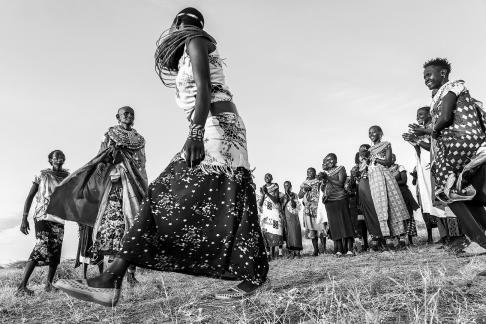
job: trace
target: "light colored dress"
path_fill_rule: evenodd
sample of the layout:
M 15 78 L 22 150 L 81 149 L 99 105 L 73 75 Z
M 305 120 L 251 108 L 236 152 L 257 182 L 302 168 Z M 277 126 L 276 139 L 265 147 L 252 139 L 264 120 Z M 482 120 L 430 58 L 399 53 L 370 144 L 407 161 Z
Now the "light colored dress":
M 409 219 L 409 215 L 403 198 L 396 180 L 389 170 L 389 169 L 382 165 L 374 162 L 376 158 L 384 159 L 387 149 L 391 144 L 385 141 L 375 145 L 370 148 L 371 158 L 371 162 L 368 168 L 368 173 L 370 188 L 374 206 L 378 217 L 381 231 L 383 236 L 395 236 L 404 234 L 406 231 L 404 224 L 405 220 Z

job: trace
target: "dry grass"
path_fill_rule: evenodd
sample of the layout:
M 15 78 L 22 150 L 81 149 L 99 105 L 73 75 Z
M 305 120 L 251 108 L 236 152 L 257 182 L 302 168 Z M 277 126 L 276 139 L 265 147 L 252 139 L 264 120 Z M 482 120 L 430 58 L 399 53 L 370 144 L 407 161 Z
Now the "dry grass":
M 455 323 L 486 322 L 486 279 L 475 278 L 475 274 L 486 267 L 486 256 L 459 258 L 442 250 L 438 250 L 436 245 L 422 245 L 398 252 L 367 253 L 354 257 L 335 258 L 331 255 L 290 260 L 281 259 L 271 262 L 269 276 L 271 283 L 265 290 L 244 301 L 224 302 L 214 300 L 211 296 L 214 291 L 234 285 L 235 283 L 171 273 L 142 271 L 137 275 L 142 284 L 133 289 L 124 289 L 122 300 L 117 307 L 107 308 L 75 300 L 62 293 L 45 293 L 42 288 L 47 269 L 36 269 L 30 285 L 37 294 L 33 297 L 15 297 L 14 292 L 23 272 L 19 269 L 0 269 L 0 323 L 78 323 L 82 322 L 133 323 L 353 323 Z M 59 277 L 79 277 L 79 270 L 72 269 L 72 263 L 66 262 L 60 268 Z

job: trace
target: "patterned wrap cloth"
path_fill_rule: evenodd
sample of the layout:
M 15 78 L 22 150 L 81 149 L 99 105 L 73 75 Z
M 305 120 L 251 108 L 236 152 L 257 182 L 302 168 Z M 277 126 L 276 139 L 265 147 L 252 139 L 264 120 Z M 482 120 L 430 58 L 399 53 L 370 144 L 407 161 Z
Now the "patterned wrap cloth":
M 283 244 L 283 240 L 284 228 L 282 211 L 280 202 L 274 203 L 269 197 L 265 195 L 262 207 L 261 218 L 262 229 L 266 244 L 267 248 L 275 246 L 279 246 Z M 279 200 L 279 192 L 278 185 L 274 183 L 269 185 L 265 185 L 269 194 L 278 198 Z
M 482 113 L 481 104 L 470 96 L 469 92 L 464 85 L 464 80 L 446 82 L 437 92 L 433 98 L 431 103 L 433 124 L 436 123 L 442 112 L 442 102 L 444 97 L 450 92 L 454 93 L 457 97 L 456 105 L 453 111 L 453 120 L 452 124 L 441 131 L 440 135 L 432 144 L 432 151 L 433 161 L 432 172 L 435 182 L 435 196 L 443 202 L 448 203 L 458 200 L 470 200 L 474 197 L 475 192 L 471 185 L 467 188 L 455 188 L 457 178 L 471 159 L 474 159 L 479 149 L 486 147 L 485 140 L 486 136 L 483 129 L 484 121 Z M 468 189 L 467 193 L 459 192 L 462 189 Z
M 290 194 L 284 194 L 282 198 L 282 208 L 284 215 L 285 219 L 286 247 L 290 250 L 303 250 L 302 241 L 302 234 L 300 222 L 299 217 L 299 213 L 301 209 L 301 204 L 296 193 L 291 192 Z M 295 208 L 292 207 L 292 201 L 295 202 Z
M 404 221 L 410 218 L 403 198 L 396 180 L 385 166 L 373 163 L 375 158 L 385 158 L 386 150 L 392 145 L 385 141 L 375 145 L 370 148 L 371 158 L 371 162 L 368 168 L 368 174 L 371 194 L 383 236 L 397 236 L 405 233 Z
M 320 189 L 321 181 L 317 179 L 311 179 L 313 180 L 306 179 L 301 186 L 301 191 L 306 185 L 312 189 L 309 191 L 305 191 L 302 203 L 304 207 L 303 212 L 303 218 L 304 226 L 308 239 L 318 238 L 318 232 L 325 230 L 321 221 L 318 217 L 318 209 L 320 193 Z

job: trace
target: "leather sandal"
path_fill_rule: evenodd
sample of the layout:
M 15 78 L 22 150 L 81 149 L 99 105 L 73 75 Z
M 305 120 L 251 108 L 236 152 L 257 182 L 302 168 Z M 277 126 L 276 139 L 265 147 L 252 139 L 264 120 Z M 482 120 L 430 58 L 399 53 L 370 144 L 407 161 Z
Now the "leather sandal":
M 255 291 L 249 292 L 247 292 L 237 287 L 233 287 L 226 290 L 219 292 L 215 293 L 215 299 L 222 300 L 236 300 L 250 295 Z
M 96 303 L 105 306 L 110 307 L 114 307 L 118 303 L 120 296 L 121 289 L 113 288 L 97 288 L 88 286 L 86 279 L 79 280 L 69 279 L 59 279 L 53 286 L 61 290 L 67 294 L 78 299 Z

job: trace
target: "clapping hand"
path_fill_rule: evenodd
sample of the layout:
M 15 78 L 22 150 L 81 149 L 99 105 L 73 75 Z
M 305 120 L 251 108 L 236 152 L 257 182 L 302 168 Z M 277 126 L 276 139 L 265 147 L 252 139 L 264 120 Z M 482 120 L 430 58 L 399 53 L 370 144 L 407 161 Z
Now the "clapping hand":
M 402 138 L 406 141 L 414 143 L 415 142 L 419 139 L 418 138 L 415 134 L 411 133 L 403 133 L 402 136 Z
M 413 123 L 414 124 L 409 124 L 409 127 L 410 129 L 413 133 L 414 134 L 418 136 L 422 136 L 427 134 L 429 133 L 427 129 L 417 124 Z

